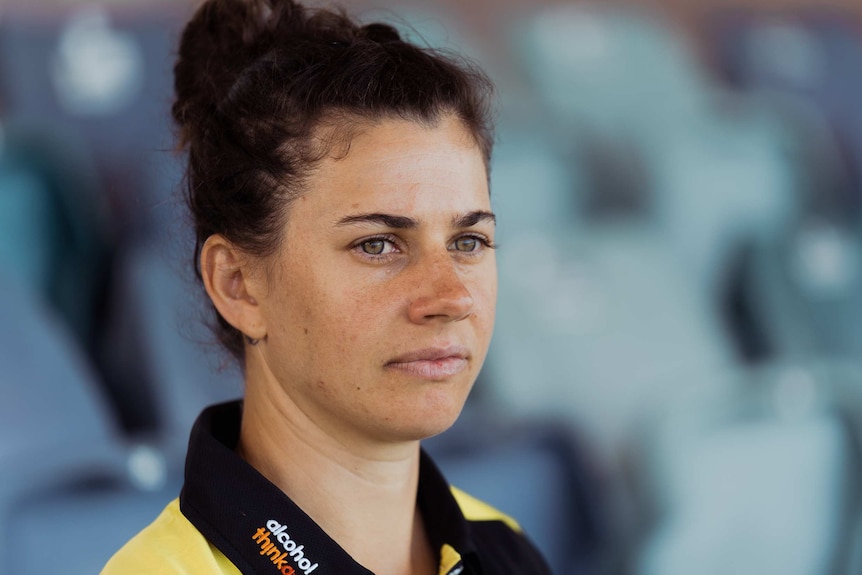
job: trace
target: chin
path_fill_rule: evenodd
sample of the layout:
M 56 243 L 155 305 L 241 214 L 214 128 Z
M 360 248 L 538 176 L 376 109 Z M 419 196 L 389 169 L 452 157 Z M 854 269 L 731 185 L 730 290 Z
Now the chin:
M 392 432 L 390 437 L 397 442 L 414 442 L 426 440 L 438 435 L 448 430 L 454 423 L 454 419 L 447 424 L 415 426 L 402 428 Z
M 455 401 L 445 404 L 435 402 L 424 409 L 415 411 L 409 421 L 401 420 L 405 423 L 401 429 L 403 436 L 411 441 L 424 440 L 440 434 L 452 427 L 458 418 L 464 406 L 464 401 Z
M 418 385 L 412 384 L 405 386 L 407 391 L 395 398 L 379 403 L 376 410 L 377 433 L 392 441 L 416 441 L 430 438 L 446 431 L 454 424 L 460 415 L 472 387 L 473 379 L 464 377 L 459 380 L 450 381 L 446 383 L 424 382 Z

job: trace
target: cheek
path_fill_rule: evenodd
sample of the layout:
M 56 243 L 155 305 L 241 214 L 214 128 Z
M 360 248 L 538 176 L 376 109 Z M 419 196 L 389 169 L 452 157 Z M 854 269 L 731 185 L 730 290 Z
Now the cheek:
M 309 317 L 315 333 L 308 335 L 314 339 L 312 345 L 321 358 L 326 357 L 331 366 L 341 368 L 350 365 L 351 359 L 359 355 L 368 353 L 383 337 L 383 329 L 391 319 L 392 302 L 387 302 L 385 296 L 387 290 L 372 287 L 360 286 L 341 277 L 341 281 L 317 291 L 318 299 Z
M 487 322 L 491 326 L 493 326 L 497 297 L 497 284 L 496 267 L 493 261 L 487 267 L 477 272 L 470 280 L 470 290 L 473 297 L 476 313 L 483 318 L 483 322 Z
M 409 274 L 401 274 L 399 269 L 380 269 L 371 271 L 367 269 L 359 269 L 356 273 L 343 275 L 338 278 L 331 297 L 333 307 L 338 309 L 343 320 L 361 331 L 368 331 L 382 326 L 395 315 L 397 315 L 400 306 L 405 305 L 409 295 L 416 289 L 409 284 Z

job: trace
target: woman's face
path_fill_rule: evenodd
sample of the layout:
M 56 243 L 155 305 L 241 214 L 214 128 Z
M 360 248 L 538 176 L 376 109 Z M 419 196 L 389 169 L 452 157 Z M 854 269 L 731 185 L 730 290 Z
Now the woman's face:
M 490 206 L 486 169 L 480 151 L 460 121 L 448 117 L 432 128 L 402 120 L 385 120 L 362 131 L 353 138 L 347 156 L 324 159 L 307 182 L 307 192 L 290 207 L 281 247 L 269 267 L 267 293 L 259 301 L 267 329 L 267 342 L 257 347 L 274 381 L 311 422 L 330 433 L 362 436 L 384 442 L 420 439 L 441 432 L 455 421 L 484 360 L 493 329 L 497 282 L 493 245 L 495 225 Z

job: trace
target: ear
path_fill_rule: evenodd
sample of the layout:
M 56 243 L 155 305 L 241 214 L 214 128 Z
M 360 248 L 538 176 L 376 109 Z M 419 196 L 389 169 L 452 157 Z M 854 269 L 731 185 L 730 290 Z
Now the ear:
M 200 257 L 201 270 L 204 286 L 216 309 L 227 322 L 251 339 L 260 340 L 265 338 L 267 330 L 260 307 L 255 295 L 263 292 L 259 274 L 254 274 L 249 258 L 224 237 L 217 234 L 209 237 L 202 247 Z

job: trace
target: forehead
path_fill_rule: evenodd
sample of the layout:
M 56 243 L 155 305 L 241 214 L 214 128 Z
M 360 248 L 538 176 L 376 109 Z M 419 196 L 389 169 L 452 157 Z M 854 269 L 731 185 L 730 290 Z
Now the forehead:
M 487 168 L 489 152 L 485 150 L 485 142 L 482 135 L 473 131 L 453 113 L 443 113 L 439 116 L 430 118 L 401 116 L 394 113 L 365 117 L 349 112 L 333 111 L 323 115 L 316 123 L 311 135 L 314 147 L 318 152 L 317 158 L 342 159 L 347 156 L 353 147 L 355 139 L 365 135 L 384 139 L 387 132 L 394 133 L 415 128 L 421 128 L 430 131 L 440 128 L 445 130 L 450 126 L 457 126 L 463 137 L 465 147 L 477 146 L 482 154 Z
M 432 124 L 419 123 L 402 119 L 388 119 L 353 125 L 348 133 L 334 134 L 344 144 L 331 146 L 332 151 L 319 162 L 306 182 L 306 192 L 299 203 L 310 207 L 315 204 L 318 209 L 343 212 L 357 209 L 416 210 L 434 212 L 488 209 L 490 204 L 487 171 L 482 153 L 469 130 L 456 118 L 447 116 Z

